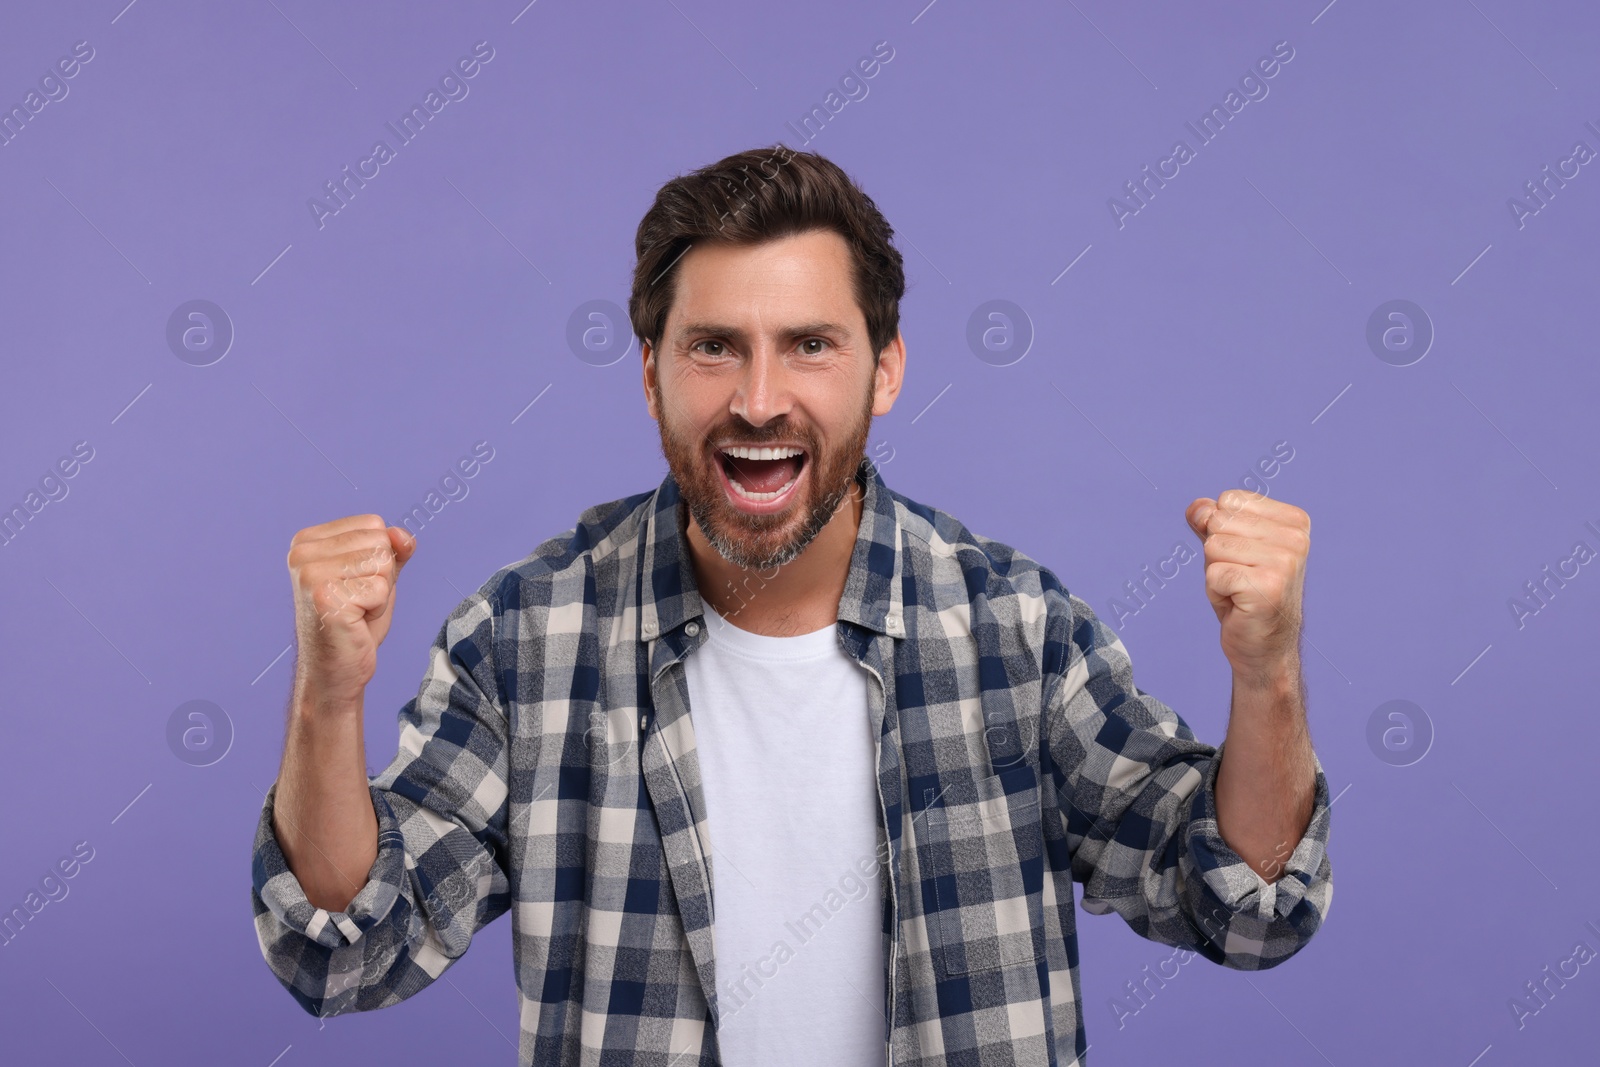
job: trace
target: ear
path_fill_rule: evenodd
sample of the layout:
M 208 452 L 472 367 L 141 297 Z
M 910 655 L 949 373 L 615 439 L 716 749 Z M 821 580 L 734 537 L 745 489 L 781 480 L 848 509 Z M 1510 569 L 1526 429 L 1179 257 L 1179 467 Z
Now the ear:
M 643 363 L 643 385 L 650 417 L 655 420 L 660 421 L 659 397 L 654 348 L 648 341 L 640 343 Z
M 877 417 L 889 413 L 902 387 L 905 362 L 905 347 L 902 332 L 898 331 L 895 338 L 889 342 L 880 355 L 874 378 L 874 387 L 872 414 Z

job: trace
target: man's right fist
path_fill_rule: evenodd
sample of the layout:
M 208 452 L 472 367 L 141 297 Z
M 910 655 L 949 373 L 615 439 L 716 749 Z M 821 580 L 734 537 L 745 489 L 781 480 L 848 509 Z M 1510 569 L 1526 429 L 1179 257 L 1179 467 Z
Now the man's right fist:
M 298 655 L 295 681 L 297 693 L 320 703 L 358 702 L 376 670 L 376 649 L 387 634 L 392 618 L 396 578 L 417 547 L 415 537 L 401 527 L 386 526 L 380 515 L 369 514 L 350 516 L 300 530 L 292 539 L 287 561 L 293 588 Z

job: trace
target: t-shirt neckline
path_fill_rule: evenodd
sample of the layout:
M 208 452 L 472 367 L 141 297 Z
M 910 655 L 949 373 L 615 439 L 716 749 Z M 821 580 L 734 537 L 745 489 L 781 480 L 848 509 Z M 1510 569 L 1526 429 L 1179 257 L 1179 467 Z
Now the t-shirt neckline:
M 702 598 L 709 638 L 731 650 L 750 658 L 773 661 L 787 661 L 814 658 L 836 647 L 837 622 L 832 623 L 812 632 L 788 636 L 772 636 L 755 633 L 741 628 L 728 618 L 719 613 Z

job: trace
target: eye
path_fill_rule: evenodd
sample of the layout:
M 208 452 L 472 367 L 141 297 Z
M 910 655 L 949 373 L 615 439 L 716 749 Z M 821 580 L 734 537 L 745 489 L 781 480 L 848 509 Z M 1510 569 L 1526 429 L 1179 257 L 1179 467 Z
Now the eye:
M 805 346 L 814 345 L 825 346 L 829 344 L 828 340 L 821 338 L 809 338 L 801 343 L 801 349 L 803 354 L 810 355 L 820 355 L 823 349 L 820 347 L 816 349 L 810 349 Z
M 707 339 L 694 344 L 691 349 L 702 351 L 705 355 L 716 356 L 723 355 L 725 347 L 722 342 L 712 339 Z M 701 349 L 701 345 L 715 346 L 716 350 L 712 351 Z

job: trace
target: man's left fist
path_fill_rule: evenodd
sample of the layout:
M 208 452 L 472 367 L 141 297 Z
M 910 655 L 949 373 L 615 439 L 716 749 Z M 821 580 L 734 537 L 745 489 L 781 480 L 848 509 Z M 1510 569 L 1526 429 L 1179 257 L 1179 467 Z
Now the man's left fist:
M 1203 543 L 1206 593 L 1221 623 L 1221 646 L 1235 673 L 1259 680 L 1297 669 L 1305 563 L 1309 548 L 1310 519 L 1304 509 L 1254 493 L 1229 488 L 1216 499 L 1198 498 L 1186 508 L 1186 520 Z

